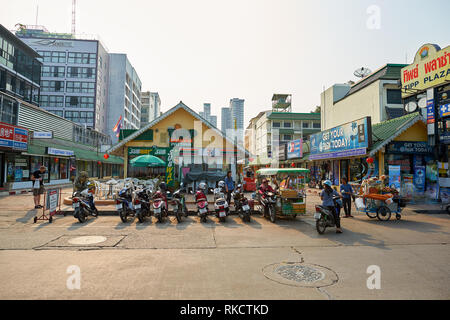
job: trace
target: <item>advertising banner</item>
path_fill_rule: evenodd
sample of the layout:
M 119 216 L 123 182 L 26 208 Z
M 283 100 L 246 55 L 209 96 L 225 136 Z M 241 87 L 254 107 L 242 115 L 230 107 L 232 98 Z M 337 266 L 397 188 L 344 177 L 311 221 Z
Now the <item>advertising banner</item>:
M 426 171 L 426 167 L 424 166 L 415 166 L 414 169 L 414 182 L 415 192 L 421 194 L 425 192 Z
M 169 148 L 167 148 L 152 146 L 154 147 L 128 147 L 128 155 L 131 156 L 149 155 L 160 156 L 164 156 L 168 154 L 168 152 Z
M 424 44 L 418 51 L 415 56 L 414 62 L 401 70 L 402 92 L 402 97 L 405 98 L 409 96 L 417 94 L 418 91 L 423 91 L 429 88 L 435 87 L 450 80 L 450 55 L 448 54 L 450 51 L 450 46 L 443 49 L 436 45 L 430 44 Z
M 441 105 L 439 108 L 439 115 L 441 118 L 450 116 L 450 104 L 444 104 L 446 105 Z
M 431 146 L 429 146 L 427 142 L 423 142 L 419 141 L 418 142 L 402 141 L 397 141 L 390 143 L 386 148 L 386 153 L 412 154 L 428 154 L 433 152 L 433 150 Z
M 401 191 L 401 196 L 405 198 L 410 200 L 413 198 L 414 192 L 414 185 L 413 183 L 414 175 L 410 174 L 405 174 L 404 176 L 403 174 L 403 179 Z
M 288 143 L 287 146 L 287 159 L 291 159 L 302 158 L 303 154 L 302 153 L 303 149 L 302 151 L 303 142 L 302 139 L 298 139 L 300 140 L 294 140 Z
M 166 183 L 168 187 L 172 187 L 174 186 L 175 176 L 175 165 L 173 155 L 174 157 L 174 149 L 171 149 L 168 156 L 166 170 Z
M 431 100 L 427 100 L 427 124 L 431 124 L 435 122 L 434 111 L 434 101 L 432 98 Z
M 17 150 L 26 151 L 28 150 L 28 130 L 24 128 L 20 128 L 6 123 L 0 123 L 0 147 L 4 147 L 13 149 Z
M 400 191 L 401 187 L 401 167 L 398 165 L 390 165 L 389 168 L 389 185 L 391 188 L 395 188 L 398 191 Z
M 57 189 L 49 189 L 47 192 L 47 198 L 46 209 L 49 210 L 50 214 L 56 213 L 58 205 L 59 197 L 59 190 Z
M 336 158 L 362 155 L 366 154 L 368 149 L 371 145 L 372 134 L 370 117 L 366 117 L 316 134 L 311 135 L 310 139 L 311 143 L 311 149 L 309 159 L 314 160 Z

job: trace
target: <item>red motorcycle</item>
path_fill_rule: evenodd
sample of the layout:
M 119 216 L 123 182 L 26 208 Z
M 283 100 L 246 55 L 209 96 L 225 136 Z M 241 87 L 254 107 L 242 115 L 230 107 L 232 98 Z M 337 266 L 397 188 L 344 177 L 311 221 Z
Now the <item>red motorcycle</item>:
M 200 218 L 201 223 L 202 222 L 206 222 L 208 213 L 208 204 L 206 194 L 205 196 L 206 184 L 201 182 L 195 195 L 195 199 L 197 207 L 197 213 Z
M 166 195 L 160 190 L 159 190 L 154 194 L 153 199 L 153 204 L 152 204 L 154 215 L 158 220 L 159 223 L 163 222 L 164 218 L 168 216 L 167 201 Z

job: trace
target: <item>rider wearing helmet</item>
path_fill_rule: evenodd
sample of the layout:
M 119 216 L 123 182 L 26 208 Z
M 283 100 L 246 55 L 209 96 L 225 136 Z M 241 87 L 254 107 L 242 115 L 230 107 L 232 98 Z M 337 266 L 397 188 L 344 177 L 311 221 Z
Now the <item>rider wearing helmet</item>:
M 200 183 L 198 186 L 197 191 L 195 195 L 195 198 L 196 202 L 200 200 L 204 200 L 208 199 L 206 197 L 205 191 L 206 193 L 206 184 L 204 183 Z
M 339 197 L 341 196 L 337 191 L 332 188 L 332 183 L 330 180 L 326 180 L 323 184 L 324 188 L 320 195 L 322 202 L 322 206 L 331 211 L 333 214 L 336 224 L 336 233 L 342 233 L 340 222 L 339 212 L 335 206 L 333 200 L 333 196 L 337 196 Z

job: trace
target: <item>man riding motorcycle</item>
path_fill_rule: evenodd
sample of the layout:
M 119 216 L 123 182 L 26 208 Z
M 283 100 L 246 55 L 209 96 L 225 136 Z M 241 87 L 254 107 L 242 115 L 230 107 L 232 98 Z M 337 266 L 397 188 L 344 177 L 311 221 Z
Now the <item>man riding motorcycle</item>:
M 270 192 L 274 193 L 275 191 L 269 184 L 268 180 L 266 179 L 264 179 L 259 189 L 259 192 L 262 197 L 265 198 L 266 193 Z

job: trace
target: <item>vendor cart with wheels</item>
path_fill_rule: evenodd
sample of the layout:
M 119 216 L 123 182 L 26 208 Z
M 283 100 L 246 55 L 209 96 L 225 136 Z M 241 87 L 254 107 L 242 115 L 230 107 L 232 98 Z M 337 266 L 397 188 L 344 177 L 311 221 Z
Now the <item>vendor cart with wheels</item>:
M 264 179 L 270 180 L 276 192 L 276 201 L 274 207 L 274 214 L 280 216 L 290 216 L 295 218 L 299 215 L 304 215 L 306 212 L 306 193 L 305 189 L 306 183 L 306 179 L 309 175 L 310 170 L 301 168 L 268 168 L 264 169 L 261 169 L 256 172 L 257 175 L 258 187 Z M 260 201 L 259 210 L 265 217 L 266 215 Z M 256 198 L 260 200 L 259 192 L 257 190 L 256 194 Z M 274 222 L 275 216 L 269 218 Z

